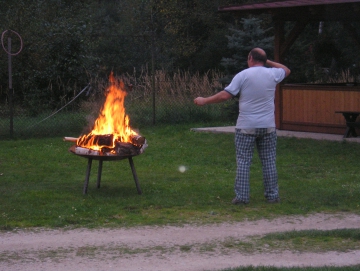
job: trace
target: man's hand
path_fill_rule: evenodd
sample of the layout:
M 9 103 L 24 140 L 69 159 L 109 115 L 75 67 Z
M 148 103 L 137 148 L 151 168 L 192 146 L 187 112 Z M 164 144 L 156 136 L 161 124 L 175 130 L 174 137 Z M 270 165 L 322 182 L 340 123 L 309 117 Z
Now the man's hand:
M 226 91 L 223 90 L 214 95 L 205 98 L 203 97 L 198 97 L 194 99 L 194 103 L 197 105 L 202 106 L 207 104 L 211 104 L 218 103 L 225 101 L 233 97 L 231 94 Z
M 206 104 L 206 98 L 200 97 L 198 97 L 194 99 L 194 103 L 199 106 L 202 106 Z

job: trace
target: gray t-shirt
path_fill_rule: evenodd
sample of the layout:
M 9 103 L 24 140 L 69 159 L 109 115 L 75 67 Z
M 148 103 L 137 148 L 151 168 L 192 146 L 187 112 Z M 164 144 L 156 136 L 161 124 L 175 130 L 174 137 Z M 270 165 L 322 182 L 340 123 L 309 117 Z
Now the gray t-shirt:
M 274 114 L 275 108 L 274 102 L 276 85 L 282 81 L 285 77 L 285 70 L 281 68 L 269 68 L 261 66 L 254 66 L 256 67 L 251 67 L 240 72 L 234 77 L 232 81 L 224 90 L 234 96 L 240 93 L 239 106 L 239 114 L 236 126 L 237 129 L 266 128 L 275 127 L 275 118 Z

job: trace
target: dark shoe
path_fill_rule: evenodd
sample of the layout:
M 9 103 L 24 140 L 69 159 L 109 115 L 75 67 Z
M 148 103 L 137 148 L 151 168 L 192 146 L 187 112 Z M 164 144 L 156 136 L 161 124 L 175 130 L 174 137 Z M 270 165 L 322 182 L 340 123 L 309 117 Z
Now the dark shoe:
M 269 199 L 268 198 L 267 203 L 273 204 L 274 203 L 280 203 L 280 198 L 277 198 L 273 199 Z
M 250 203 L 243 200 L 240 200 L 236 198 L 235 197 L 232 201 L 232 204 L 239 205 L 244 205 Z

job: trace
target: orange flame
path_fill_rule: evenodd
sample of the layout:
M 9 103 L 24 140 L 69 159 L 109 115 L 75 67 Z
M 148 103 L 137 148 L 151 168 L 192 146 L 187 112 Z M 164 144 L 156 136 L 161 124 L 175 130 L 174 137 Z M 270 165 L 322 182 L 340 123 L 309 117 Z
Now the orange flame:
M 96 142 L 96 136 L 100 135 L 111 136 L 112 145 L 106 145 L 109 148 L 114 148 L 117 141 L 131 143 L 131 136 L 135 136 L 138 134 L 130 128 L 129 124 L 130 120 L 128 116 L 125 112 L 124 102 L 127 94 L 125 90 L 124 83 L 121 81 L 116 81 L 112 72 L 109 78 L 110 86 L 107 90 L 106 99 L 99 115 L 95 122 L 93 130 L 89 134 L 81 136 L 77 141 L 77 145 L 94 150 L 100 150 L 104 145 L 99 145 L 99 142 Z

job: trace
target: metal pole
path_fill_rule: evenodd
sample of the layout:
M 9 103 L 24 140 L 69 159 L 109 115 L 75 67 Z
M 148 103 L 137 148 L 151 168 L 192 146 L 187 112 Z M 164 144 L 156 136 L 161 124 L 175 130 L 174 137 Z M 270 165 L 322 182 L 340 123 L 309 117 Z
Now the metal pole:
M 142 190 L 141 190 L 137 175 L 134 165 L 132 157 L 131 156 L 128 158 L 130 165 L 133 175 L 134 179 L 139 196 L 140 195 L 142 194 Z
M 14 115 L 13 100 L 12 80 L 12 58 L 11 53 L 9 53 L 8 56 L 8 64 L 9 82 L 9 92 L 8 90 L 9 102 L 10 120 L 10 136 L 12 139 L 13 135 L 13 119 Z M 8 52 L 12 52 L 11 51 L 11 39 L 9 36 L 8 41 Z
M 155 124 L 156 116 L 156 104 L 155 97 L 156 99 L 155 82 L 154 59 L 154 52 L 153 45 L 154 47 L 153 36 L 152 38 L 152 70 L 152 87 L 153 105 L 153 124 Z
M 87 194 L 88 187 L 89 183 L 90 174 L 91 170 L 92 162 L 93 159 L 92 158 L 88 158 L 88 163 L 86 173 L 84 184 L 83 191 L 83 195 Z
M 155 99 L 156 97 L 155 92 L 156 94 L 155 85 L 155 58 L 154 53 L 155 55 L 154 44 L 154 31 L 153 18 L 153 14 L 151 9 L 151 20 L 152 24 L 151 39 L 151 63 L 152 81 L 152 88 L 153 106 L 153 125 L 155 124 L 156 116 L 156 104 Z

